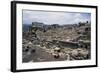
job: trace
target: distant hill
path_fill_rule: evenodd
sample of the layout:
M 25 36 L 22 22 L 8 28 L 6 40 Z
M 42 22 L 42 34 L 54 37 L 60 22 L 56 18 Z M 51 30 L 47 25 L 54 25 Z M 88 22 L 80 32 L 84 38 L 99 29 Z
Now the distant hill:
M 30 27 L 32 26 L 29 24 L 23 24 L 23 30 L 24 32 L 29 30 L 29 26 Z

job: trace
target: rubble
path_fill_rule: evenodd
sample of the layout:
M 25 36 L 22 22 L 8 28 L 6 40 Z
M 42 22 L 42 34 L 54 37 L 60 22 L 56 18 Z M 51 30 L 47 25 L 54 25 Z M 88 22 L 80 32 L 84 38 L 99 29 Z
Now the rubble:
M 52 61 L 57 61 L 70 60 L 68 61 L 75 60 L 83 60 L 90 59 L 91 57 L 90 53 L 91 47 L 90 48 L 91 44 L 91 27 L 89 23 L 88 22 L 86 23 L 79 23 L 79 26 L 77 23 L 77 26 L 71 25 L 62 25 L 62 26 L 58 24 L 48 25 L 43 24 L 45 23 L 33 22 L 28 31 L 23 32 L 23 42 L 22 40 L 23 44 L 22 43 L 23 51 L 23 62 L 35 62 Z M 49 57 L 51 58 L 48 58 Z

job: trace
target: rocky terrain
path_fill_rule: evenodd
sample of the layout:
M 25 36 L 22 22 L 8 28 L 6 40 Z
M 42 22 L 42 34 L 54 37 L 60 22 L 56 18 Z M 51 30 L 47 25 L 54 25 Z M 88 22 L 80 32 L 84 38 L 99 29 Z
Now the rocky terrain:
M 34 22 L 30 25 L 28 26 L 27 24 L 27 26 L 23 24 L 23 47 L 22 51 L 23 53 L 22 57 L 23 56 L 22 60 L 24 63 L 33 62 L 37 62 L 54 61 L 59 61 L 70 60 L 68 61 L 77 60 L 84 60 L 91 59 L 90 51 L 91 49 L 90 45 L 91 43 L 91 22 L 90 24 L 87 20 L 87 22 L 80 22 L 77 24 L 65 24 L 61 25 L 57 24 L 50 24 L 50 25 L 38 22 Z

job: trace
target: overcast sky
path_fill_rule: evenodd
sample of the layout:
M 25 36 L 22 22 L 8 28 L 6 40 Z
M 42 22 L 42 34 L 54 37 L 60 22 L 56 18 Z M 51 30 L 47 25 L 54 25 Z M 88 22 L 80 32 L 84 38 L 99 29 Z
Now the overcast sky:
M 45 24 L 61 24 L 59 25 L 66 24 L 70 24 L 77 23 L 81 21 L 82 22 L 91 21 L 91 14 L 89 13 L 83 13 L 69 12 L 57 12 L 43 11 L 37 11 L 23 10 L 23 24 L 31 24 L 33 22 L 43 22 Z

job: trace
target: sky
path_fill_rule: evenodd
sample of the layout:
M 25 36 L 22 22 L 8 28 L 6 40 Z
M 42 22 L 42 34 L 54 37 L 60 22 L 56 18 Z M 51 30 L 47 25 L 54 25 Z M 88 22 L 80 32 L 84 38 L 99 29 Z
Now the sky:
M 72 12 L 60 12 L 46 11 L 36 11 L 32 10 L 34 11 L 30 10 L 23 10 L 23 24 L 32 24 L 32 22 L 39 22 L 50 25 L 51 24 L 57 24 L 61 25 L 66 24 L 75 24 L 76 23 L 89 21 L 90 23 L 91 19 L 91 13 L 86 13 Z

